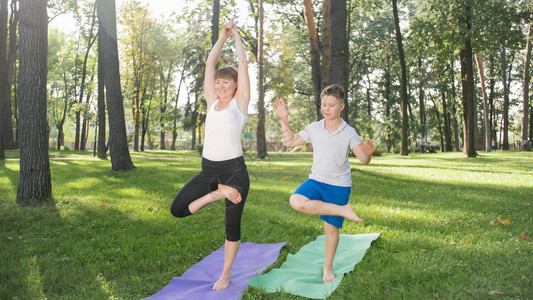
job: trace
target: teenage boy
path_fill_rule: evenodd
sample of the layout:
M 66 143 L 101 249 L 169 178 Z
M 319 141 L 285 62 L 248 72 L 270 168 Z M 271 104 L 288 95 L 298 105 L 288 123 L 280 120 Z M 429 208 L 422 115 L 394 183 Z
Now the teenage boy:
M 290 198 L 290 203 L 293 208 L 304 213 L 314 215 L 320 215 L 320 219 L 324 221 L 326 239 L 323 272 L 323 281 L 327 283 L 334 280 L 333 263 L 339 240 L 339 230 L 342 226 L 345 217 L 355 222 L 364 222 L 357 215 L 352 206 L 348 203 L 351 190 L 351 170 L 348 156 L 350 148 L 362 164 L 368 164 L 375 150 L 372 140 L 362 143 L 355 129 L 346 123 L 340 116 L 341 112 L 344 108 L 344 91 L 340 85 L 332 84 L 324 89 L 321 94 L 321 112 L 324 119 L 310 124 L 302 131 L 295 136 L 289 126 L 290 107 L 287 109 L 283 97 L 275 100 L 274 108 L 280 120 L 283 139 L 286 146 L 293 147 L 298 146 L 310 141 L 313 149 L 313 166 L 309 178 L 297 188 Z

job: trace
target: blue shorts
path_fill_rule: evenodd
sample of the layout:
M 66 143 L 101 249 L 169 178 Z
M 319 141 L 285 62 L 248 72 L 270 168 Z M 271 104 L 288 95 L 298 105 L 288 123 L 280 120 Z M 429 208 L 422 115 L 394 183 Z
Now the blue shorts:
M 352 187 L 345 187 L 332 185 L 320 182 L 313 179 L 308 179 L 297 188 L 293 195 L 298 194 L 306 197 L 311 200 L 318 200 L 342 206 L 348 204 L 351 188 Z M 325 215 L 320 215 L 319 218 L 324 221 L 338 228 L 342 228 L 344 217 Z

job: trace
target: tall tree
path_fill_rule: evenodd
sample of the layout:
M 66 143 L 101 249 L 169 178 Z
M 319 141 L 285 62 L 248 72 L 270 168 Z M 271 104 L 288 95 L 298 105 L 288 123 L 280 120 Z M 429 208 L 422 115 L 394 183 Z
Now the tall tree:
M 219 29 L 220 9 L 220 0 L 213 0 L 213 13 L 211 23 L 211 45 L 213 46 L 216 42 L 218 39 L 219 33 Z
M 533 24 L 529 24 L 528 29 L 527 42 L 526 47 L 526 51 L 524 61 L 523 84 L 523 95 L 522 108 L 521 131 L 521 150 L 525 151 L 529 150 L 530 146 L 528 140 L 529 115 L 530 101 L 529 89 L 530 79 L 530 70 L 529 72 L 530 64 L 531 49 L 532 27 Z
M 14 148 L 15 142 L 13 132 L 11 97 L 11 74 L 12 68 L 8 54 L 8 0 L 0 0 L 0 138 L 3 142 L 0 145 L 4 149 Z M 16 28 L 17 23 L 11 24 L 10 39 L 14 33 L 13 26 Z M 14 52 L 14 45 L 10 44 L 11 48 L 10 52 Z
M 265 105 L 264 100 L 265 96 L 264 81 L 264 13 L 263 0 L 258 0 L 258 12 L 259 20 L 258 24 L 259 28 L 258 33 L 258 51 L 257 55 L 258 73 L 258 100 L 257 104 L 258 114 L 257 137 L 257 158 L 264 159 L 267 155 L 266 143 L 265 128 Z
M 392 0 L 393 8 L 394 21 L 396 34 L 396 38 L 400 63 L 401 71 L 401 82 L 400 80 L 401 89 L 400 96 L 401 94 L 402 128 L 402 133 L 401 156 L 408 156 L 408 131 L 409 123 L 407 111 L 408 104 L 407 89 L 407 70 L 404 53 L 402 40 L 401 29 L 399 24 L 399 20 L 397 4 L 397 0 Z
M 106 140 L 106 113 L 105 96 L 105 92 L 104 65 L 103 56 L 99 54 L 103 52 L 102 45 L 102 38 L 105 33 L 103 25 L 99 22 L 98 29 L 98 41 L 97 45 L 98 49 L 97 52 L 99 53 L 97 62 L 98 64 L 98 69 L 97 73 L 98 79 L 97 113 L 98 136 L 97 143 L 97 157 L 101 159 L 107 159 L 106 151 L 107 153 Z
M 93 3 L 92 12 L 93 10 L 91 20 L 89 25 L 89 29 L 87 33 L 83 32 L 83 26 L 81 26 L 82 30 L 82 36 L 86 37 L 87 47 L 86 45 L 83 61 L 81 68 L 81 77 L 79 97 L 78 101 L 79 105 L 78 109 L 76 111 L 76 130 L 74 150 L 85 150 L 85 129 L 87 121 L 86 109 L 80 109 L 83 105 L 83 99 L 85 95 L 87 84 L 86 80 L 87 78 L 87 66 L 89 59 L 90 52 L 93 45 L 97 38 L 94 31 L 96 26 L 96 7 Z M 88 93 L 91 91 L 87 91 L 87 95 Z
M 490 119 L 489 114 L 490 114 L 487 96 L 485 85 L 485 80 L 483 66 L 483 61 L 481 53 L 476 53 L 475 56 L 478 68 L 478 72 L 480 79 L 481 88 L 482 92 L 483 101 L 484 131 L 484 147 L 485 152 L 491 152 L 491 136 Z
M 427 134 L 427 121 L 425 103 L 425 92 L 424 88 L 425 76 L 425 69 L 422 65 L 422 57 L 418 57 L 418 74 L 419 78 L 418 95 L 419 104 L 420 124 L 420 129 L 421 139 L 426 140 Z
M 109 122 L 109 148 L 112 166 L 112 170 L 116 171 L 125 170 L 131 170 L 135 168 L 131 160 L 128 146 L 125 122 L 123 99 L 121 89 L 119 66 L 116 24 L 116 12 L 114 0 L 97 0 L 97 13 L 99 22 L 103 25 L 102 36 L 100 40 L 102 44 L 100 48 L 102 57 L 104 64 L 104 79 L 106 90 L 106 96 L 108 108 Z
M 502 117 L 503 125 L 503 133 L 502 150 L 509 150 L 509 107 L 510 103 L 509 94 L 509 88 L 508 73 L 508 68 L 506 42 L 507 41 L 503 40 L 501 42 L 500 56 L 501 60 L 501 77 L 503 89 L 503 119 Z
M 72 76 L 73 78 L 73 69 L 75 65 L 73 53 L 75 46 L 64 33 L 56 30 L 50 30 L 48 40 L 48 66 L 50 66 L 48 72 L 49 98 L 48 103 L 53 122 L 57 131 L 57 148 L 59 151 L 64 144 L 64 125 L 67 119 L 67 113 L 76 101 L 73 95 L 74 90 Z
M 462 14 L 458 16 L 458 20 L 462 44 L 460 51 L 461 75 L 462 93 L 464 132 L 464 146 L 463 153 L 468 157 L 477 157 L 475 134 L 476 130 L 475 115 L 474 81 L 473 74 L 473 55 L 471 35 L 472 25 L 472 8 L 469 2 L 465 0 L 462 4 L 463 9 Z
M 157 46 L 150 43 L 151 28 L 156 24 L 150 15 L 147 4 L 142 4 L 138 0 L 125 3 L 120 19 L 125 29 L 125 36 L 123 41 L 124 49 L 123 53 L 127 64 L 125 69 L 127 69 L 128 81 L 132 84 L 125 91 L 131 91 L 132 113 L 134 130 L 133 137 L 133 151 L 139 151 L 139 140 L 142 128 L 142 113 L 146 98 L 143 91 L 146 91 L 149 78 L 153 73 L 153 69 L 155 62 L 152 56 L 152 48 Z
M 331 37 L 332 35 L 330 46 L 331 50 L 330 53 L 331 57 L 330 61 L 329 82 L 341 85 L 346 92 L 345 107 L 342 113 L 342 118 L 347 122 L 349 122 L 350 109 L 348 98 L 349 84 L 348 80 L 349 74 L 349 51 L 347 25 L 347 0 L 331 0 L 330 12 L 331 26 Z
M 19 75 L 18 79 L 19 83 L 18 96 L 19 100 L 20 152 L 20 177 L 16 201 L 23 205 L 33 205 L 46 203 L 51 197 L 52 189 L 48 149 L 47 98 L 47 60 L 48 28 L 47 1 L 39 0 L 26 0 L 20 2 L 20 46 L 19 50 L 20 56 Z
M 317 30 L 314 18 L 314 14 L 312 5 L 311 0 L 303 0 L 304 12 L 304 17 L 308 34 L 309 45 L 311 60 L 311 73 L 314 99 L 316 120 L 319 120 L 321 117 L 320 109 L 321 111 L 321 100 L 320 96 L 322 84 L 321 65 L 321 56 Z

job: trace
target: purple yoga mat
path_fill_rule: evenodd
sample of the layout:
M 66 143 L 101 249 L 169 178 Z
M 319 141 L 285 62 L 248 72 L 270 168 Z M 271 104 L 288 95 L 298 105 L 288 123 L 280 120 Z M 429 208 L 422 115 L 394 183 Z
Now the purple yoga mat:
M 260 244 L 248 242 L 241 244 L 238 254 L 232 268 L 232 281 L 227 290 L 217 291 L 212 290 L 212 286 L 218 279 L 223 268 L 224 254 L 224 246 L 215 251 L 183 273 L 181 277 L 174 277 L 168 285 L 152 296 L 144 299 L 151 300 L 198 299 L 204 300 L 211 299 L 240 299 L 243 291 L 248 287 L 247 281 L 251 278 L 261 274 L 264 269 L 276 261 L 279 255 L 280 250 L 287 242 L 283 242 L 274 244 Z

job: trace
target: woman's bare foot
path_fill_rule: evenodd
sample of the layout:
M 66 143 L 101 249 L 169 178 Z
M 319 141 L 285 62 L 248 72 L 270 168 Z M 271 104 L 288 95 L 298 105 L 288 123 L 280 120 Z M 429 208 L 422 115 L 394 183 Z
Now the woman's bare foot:
M 219 192 L 226 198 L 232 202 L 236 204 L 240 202 L 241 202 L 242 199 L 240 193 L 234 188 L 226 185 L 220 184 L 218 185 L 218 189 L 217 191 Z
M 229 285 L 231 281 L 231 277 L 230 276 L 226 276 L 222 275 L 221 276 L 217 282 L 215 282 L 212 288 L 214 289 L 212 290 L 226 290 Z
M 324 283 L 328 283 L 336 279 L 334 272 L 333 274 L 333 270 L 328 269 L 324 268 L 323 275 L 323 281 Z
M 350 204 L 348 204 L 344 206 L 345 211 L 346 209 L 346 213 L 345 217 L 352 221 L 361 223 L 365 221 L 364 220 L 358 217 L 353 208 Z

